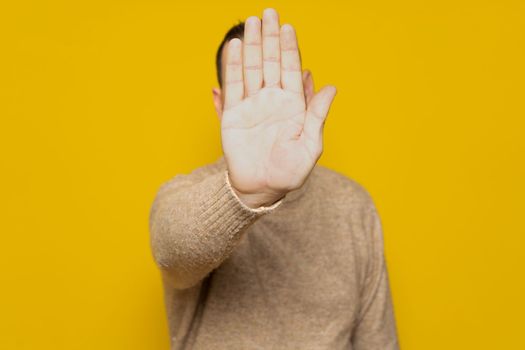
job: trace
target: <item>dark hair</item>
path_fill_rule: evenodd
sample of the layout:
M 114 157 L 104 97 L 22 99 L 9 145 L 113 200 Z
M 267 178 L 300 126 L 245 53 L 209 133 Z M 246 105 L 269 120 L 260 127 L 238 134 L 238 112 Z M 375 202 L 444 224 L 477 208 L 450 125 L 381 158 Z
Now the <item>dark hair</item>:
M 216 54 L 216 65 L 218 82 L 220 87 L 222 88 L 222 76 L 221 72 L 222 64 L 222 51 L 225 45 L 232 39 L 237 38 L 242 39 L 244 35 L 244 22 L 239 22 L 239 23 L 230 28 L 224 37 L 220 45 Z

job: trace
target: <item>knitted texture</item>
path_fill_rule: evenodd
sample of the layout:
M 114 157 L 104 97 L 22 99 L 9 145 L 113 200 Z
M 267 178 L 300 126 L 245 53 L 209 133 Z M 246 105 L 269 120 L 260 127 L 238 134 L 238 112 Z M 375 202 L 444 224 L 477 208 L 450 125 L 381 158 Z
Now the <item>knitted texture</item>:
M 251 208 L 243 204 L 231 187 L 224 156 L 215 162 L 201 167 L 188 174 L 177 175 L 160 186 L 150 211 L 150 238 L 152 254 L 161 274 L 172 349 L 327 349 L 382 350 L 399 349 L 395 320 L 384 253 L 381 221 L 371 196 L 362 185 L 344 175 L 317 164 L 302 187 L 289 193 L 282 199 L 268 207 Z

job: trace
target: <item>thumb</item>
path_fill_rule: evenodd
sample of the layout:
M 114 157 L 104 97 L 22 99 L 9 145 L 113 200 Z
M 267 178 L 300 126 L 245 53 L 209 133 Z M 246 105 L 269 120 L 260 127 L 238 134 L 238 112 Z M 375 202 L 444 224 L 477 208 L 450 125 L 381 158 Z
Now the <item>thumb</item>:
M 337 91 L 335 86 L 328 85 L 324 87 L 313 96 L 307 109 L 306 118 L 303 132 L 308 140 L 311 140 L 317 144 L 311 146 L 322 147 L 322 133 L 324 128 L 324 124 L 330 108 Z

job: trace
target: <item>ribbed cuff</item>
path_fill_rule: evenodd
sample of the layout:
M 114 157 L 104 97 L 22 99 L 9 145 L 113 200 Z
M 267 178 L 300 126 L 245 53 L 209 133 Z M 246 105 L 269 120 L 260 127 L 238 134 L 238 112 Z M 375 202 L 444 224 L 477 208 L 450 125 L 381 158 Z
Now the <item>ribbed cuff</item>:
M 283 201 L 284 197 L 282 198 L 278 201 L 269 206 L 261 206 L 257 208 L 252 208 L 245 205 L 240 199 L 233 189 L 230 182 L 228 170 L 224 172 L 227 185 L 230 191 L 236 199 L 246 210 L 251 211 L 257 213 L 266 213 L 272 211 L 281 205 L 282 201 Z
M 201 208 L 198 221 L 202 223 L 201 229 L 205 232 L 222 232 L 231 237 L 253 222 L 259 217 L 274 210 L 282 204 L 283 198 L 270 206 L 264 206 L 257 208 L 251 208 L 244 204 L 238 197 L 232 188 L 228 178 L 227 169 L 224 172 L 215 174 L 206 179 L 207 184 L 203 184 L 203 188 L 213 189 L 212 192 L 203 195 L 200 207 Z

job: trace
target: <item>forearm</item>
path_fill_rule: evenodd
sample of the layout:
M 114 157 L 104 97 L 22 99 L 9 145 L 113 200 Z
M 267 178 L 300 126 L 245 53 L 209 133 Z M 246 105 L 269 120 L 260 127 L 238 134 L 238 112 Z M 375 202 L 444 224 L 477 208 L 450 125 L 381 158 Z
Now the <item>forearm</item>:
M 225 172 L 218 172 L 195 181 L 191 181 L 191 174 L 179 179 L 175 178 L 161 188 L 153 204 L 150 217 L 151 248 L 157 265 L 166 273 L 174 287 L 182 289 L 193 286 L 224 261 L 236 246 L 246 228 L 254 222 L 259 217 L 279 206 L 281 201 L 276 202 L 272 206 L 253 209 L 243 204 L 234 193 L 230 185 Z

